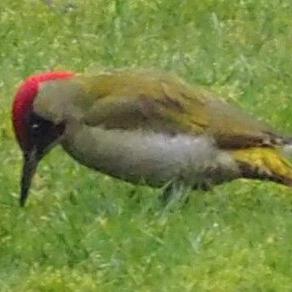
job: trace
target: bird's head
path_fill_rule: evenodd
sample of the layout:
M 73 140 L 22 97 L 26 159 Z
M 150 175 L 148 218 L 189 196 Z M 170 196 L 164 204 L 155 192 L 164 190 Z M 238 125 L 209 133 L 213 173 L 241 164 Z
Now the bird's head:
M 38 163 L 41 159 L 51 148 L 62 134 L 64 130 L 64 125 L 60 124 L 56 125 L 49 121 L 44 119 L 35 113 L 33 105 L 43 84 L 48 81 L 63 79 L 67 79 L 73 76 L 72 72 L 64 72 L 49 72 L 31 76 L 22 83 L 17 92 L 13 103 L 12 114 L 12 120 L 16 137 L 21 149 L 23 153 L 24 161 L 21 184 L 20 204 L 23 206 L 27 198 L 32 178 L 35 172 Z

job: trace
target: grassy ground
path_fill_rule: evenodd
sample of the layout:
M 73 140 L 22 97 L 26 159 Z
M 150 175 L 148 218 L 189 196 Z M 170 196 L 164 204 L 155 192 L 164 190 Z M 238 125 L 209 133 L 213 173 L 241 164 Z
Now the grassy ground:
M 235 99 L 243 106 L 284 132 L 292 132 L 292 46 L 292 5 L 290 0 L 244 0 L 240 1 L 218 0 L 97 0 L 73 1 L 1 0 L 0 5 L 0 227 L 0 291 L 292 291 L 292 190 L 270 183 L 239 181 L 220 186 L 209 192 L 194 192 L 188 205 L 162 216 L 157 203 L 158 191 L 126 184 L 85 169 L 63 154 L 61 149 L 54 150 L 41 164 L 32 191 L 28 206 L 22 211 L 17 203 L 21 155 L 15 142 L 10 120 L 11 102 L 17 85 L 26 75 L 54 68 L 95 71 L 102 67 L 152 67 L 175 71 L 188 80 L 207 86 L 229 99 Z

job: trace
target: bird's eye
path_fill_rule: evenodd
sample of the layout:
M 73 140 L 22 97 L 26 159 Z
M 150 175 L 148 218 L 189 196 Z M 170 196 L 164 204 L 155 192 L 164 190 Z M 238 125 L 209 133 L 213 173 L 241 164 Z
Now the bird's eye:
M 37 136 L 40 132 L 40 124 L 36 123 L 33 123 L 31 126 L 31 132 L 33 136 Z

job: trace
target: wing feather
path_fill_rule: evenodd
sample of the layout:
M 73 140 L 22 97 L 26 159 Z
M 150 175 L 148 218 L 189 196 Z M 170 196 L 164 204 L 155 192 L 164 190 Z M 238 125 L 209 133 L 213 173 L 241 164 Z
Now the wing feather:
M 239 148 L 266 145 L 272 145 L 279 141 L 278 137 L 268 126 L 247 114 L 237 107 L 225 102 L 211 93 L 191 86 L 175 76 L 159 72 L 126 70 L 124 71 L 115 71 L 94 76 L 81 75 L 69 80 L 65 80 L 53 85 L 50 93 L 41 93 L 45 102 L 48 97 L 51 104 L 50 108 L 58 108 L 58 119 L 65 118 L 78 118 L 80 122 L 92 127 L 100 126 L 111 129 L 112 128 L 129 130 L 140 129 L 172 134 L 181 133 L 192 135 L 211 135 L 221 148 Z M 54 87 L 58 98 L 52 99 Z M 55 115 L 46 113 L 45 116 L 53 116 Z M 60 92 L 64 94 L 60 100 Z M 67 105 L 61 104 L 64 101 Z M 66 111 L 66 107 L 71 109 Z

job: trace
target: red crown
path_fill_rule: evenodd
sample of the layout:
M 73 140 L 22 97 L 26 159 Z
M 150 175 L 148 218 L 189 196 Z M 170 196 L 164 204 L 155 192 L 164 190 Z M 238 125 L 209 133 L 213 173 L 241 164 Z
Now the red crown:
M 12 120 L 17 140 L 23 150 L 27 150 L 29 148 L 28 137 L 28 131 L 27 122 L 28 116 L 32 108 L 33 102 L 38 93 L 40 84 L 47 81 L 51 80 L 60 79 L 64 79 L 72 77 L 74 73 L 67 71 L 62 71 L 58 72 L 50 72 L 37 74 L 29 77 L 22 83 L 17 92 L 13 103 L 12 116 Z

